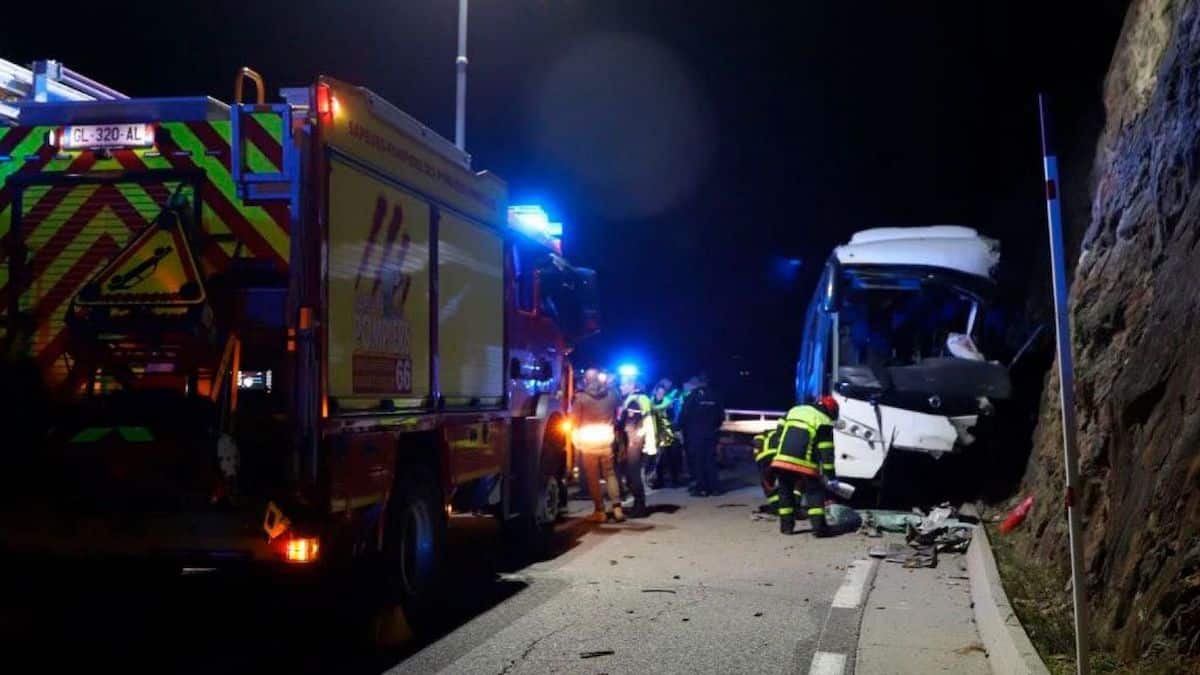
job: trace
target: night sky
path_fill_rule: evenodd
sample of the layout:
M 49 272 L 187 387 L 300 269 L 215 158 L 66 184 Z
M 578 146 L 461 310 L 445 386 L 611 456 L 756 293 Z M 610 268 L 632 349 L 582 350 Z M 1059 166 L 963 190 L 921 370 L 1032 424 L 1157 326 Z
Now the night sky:
M 830 248 L 866 226 L 955 223 L 974 226 L 1004 242 L 1006 299 L 1017 308 L 1044 270 L 1044 222 L 1035 95 L 1042 88 L 1054 95 L 1064 147 L 1064 184 L 1076 196 L 1067 213 L 1077 221 L 1086 215 L 1086 173 L 1101 115 L 1099 90 L 1124 14 L 1124 1 L 1014 2 L 713 2 L 653 0 L 473 0 L 470 26 L 467 143 L 477 169 L 488 169 L 507 179 L 514 201 L 539 201 L 566 224 L 567 256 L 601 273 L 605 330 L 580 350 L 579 363 L 637 357 L 655 371 L 679 378 L 704 367 L 724 386 L 730 405 L 787 405 L 802 315 L 816 275 Z M 19 21 L 6 8 L 0 56 L 20 63 L 49 56 L 133 96 L 211 95 L 228 101 L 236 68 L 247 64 L 265 75 L 270 90 L 309 83 L 320 72 L 369 87 L 449 138 L 453 133 L 456 0 L 208 2 L 100 3 L 46 20 L 46 10 Z M 104 28 L 115 21 L 138 30 Z

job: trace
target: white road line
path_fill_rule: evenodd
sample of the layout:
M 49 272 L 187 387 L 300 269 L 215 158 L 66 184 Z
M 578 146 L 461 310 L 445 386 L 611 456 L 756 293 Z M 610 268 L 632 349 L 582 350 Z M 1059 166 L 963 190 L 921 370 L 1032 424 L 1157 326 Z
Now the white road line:
M 843 654 L 817 651 L 814 655 L 808 675 L 842 675 L 845 669 L 847 657 Z
M 847 571 L 846 578 L 835 594 L 832 603 L 833 608 L 857 608 L 862 601 L 865 589 L 865 584 L 871 569 L 871 562 L 866 560 L 859 560 L 851 563 Z

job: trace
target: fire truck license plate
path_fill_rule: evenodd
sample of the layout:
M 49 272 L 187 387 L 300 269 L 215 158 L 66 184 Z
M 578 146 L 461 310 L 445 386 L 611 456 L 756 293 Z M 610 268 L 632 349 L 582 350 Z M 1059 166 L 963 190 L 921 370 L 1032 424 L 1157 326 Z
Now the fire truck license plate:
M 122 124 L 69 126 L 64 129 L 62 145 L 65 149 L 151 147 L 154 143 L 154 129 L 152 125 L 141 123 L 126 123 Z

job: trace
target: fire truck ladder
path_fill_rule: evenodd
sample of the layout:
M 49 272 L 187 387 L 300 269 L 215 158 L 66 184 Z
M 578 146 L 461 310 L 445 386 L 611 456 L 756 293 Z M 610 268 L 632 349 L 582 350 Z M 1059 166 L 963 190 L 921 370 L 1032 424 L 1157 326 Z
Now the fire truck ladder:
M 248 67 L 244 67 L 236 74 L 234 102 L 230 108 L 231 122 L 231 172 L 239 197 L 251 203 L 271 201 L 290 201 L 293 215 L 299 210 L 299 184 L 292 180 L 299 172 L 299 156 L 293 140 L 293 112 L 291 103 L 265 104 L 265 86 L 262 76 Z M 275 171 L 256 171 L 249 166 L 249 155 L 246 147 L 248 118 L 259 118 L 278 117 L 282 155 L 282 165 Z M 248 79 L 255 85 L 257 100 L 253 103 L 243 103 L 244 83 Z
M 72 70 L 55 60 L 40 60 L 33 63 L 31 68 L 26 68 L 0 58 L 0 124 L 17 125 L 20 110 L 14 103 L 24 101 L 48 102 L 59 101 L 84 101 L 128 99 L 125 94 Z

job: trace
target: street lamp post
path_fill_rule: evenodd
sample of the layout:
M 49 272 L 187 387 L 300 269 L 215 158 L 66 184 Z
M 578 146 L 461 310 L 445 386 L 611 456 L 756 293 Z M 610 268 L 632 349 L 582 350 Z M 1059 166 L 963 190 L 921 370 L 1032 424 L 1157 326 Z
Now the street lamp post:
M 467 33 L 468 0 L 459 0 L 458 31 L 458 45 L 456 61 L 457 76 L 456 81 L 455 140 L 456 146 L 461 150 L 465 151 L 465 107 L 466 85 L 466 70 L 468 62 L 466 53 Z

